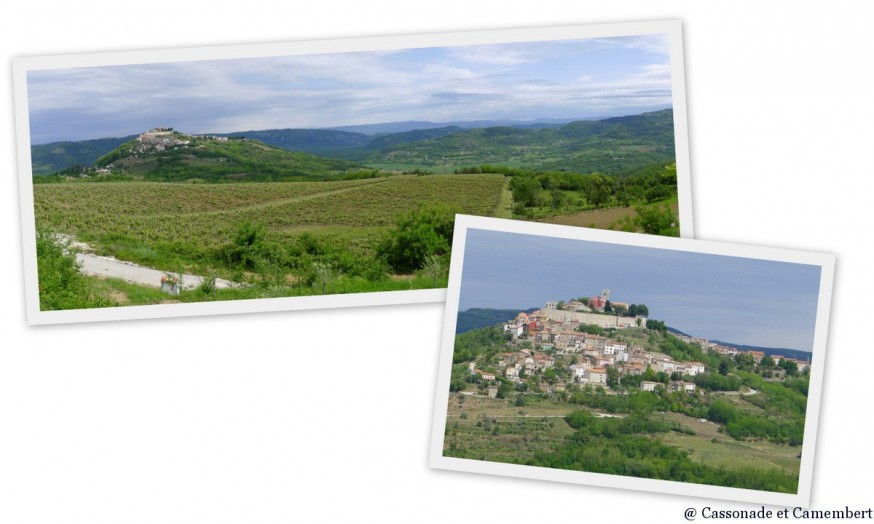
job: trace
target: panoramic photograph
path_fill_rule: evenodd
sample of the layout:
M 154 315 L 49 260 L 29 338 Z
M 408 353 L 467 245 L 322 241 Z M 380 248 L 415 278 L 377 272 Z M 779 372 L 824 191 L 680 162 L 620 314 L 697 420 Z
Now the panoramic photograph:
M 807 438 L 816 431 L 808 426 L 808 395 L 818 391 L 822 354 L 814 351 L 821 306 L 824 268 L 817 264 L 523 234 L 469 227 L 466 234 L 459 284 L 451 283 L 446 316 L 453 321 L 454 337 L 444 340 L 441 376 L 449 387 L 438 392 L 439 415 L 432 452 L 443 457 L 797 495 Z M 455 461 L 450 467 L 481 471 Z
M 25 182 L 31 185 L 40 311 L 446 288 L 455 213 L 673 236 L 681 233 L 678 182 L 678 152 L 686 148 L 675 139 L 675 82 L 683 83 L 671 65 L 671 34 L 654 34 L 200 60 L 26 69 L 26 101 L 30 159 Z

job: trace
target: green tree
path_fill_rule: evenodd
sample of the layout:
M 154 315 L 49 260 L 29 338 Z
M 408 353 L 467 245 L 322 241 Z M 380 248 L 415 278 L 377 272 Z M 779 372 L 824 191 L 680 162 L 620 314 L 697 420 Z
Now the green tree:
M 660 206 L 642 207 L 636 207 L 635 210 L 638 213 L 637 222 L 641 230 L 648 234 L 667 236 L 679 236 L 679 221 L 669 206 L 665 205 Z
M 594 173 L 588 176 L 583 186 L 583 192 L 588 202 L 594 206 L 599 207 L 607 201 L 611 195 L 612 191 L 613 181 L 606 176 L 600 173 Z
M 537 179 L 532 176 L 519 175 L 513 177 L 510 181 L 509 185 L 512 195 L 514 203 L 518 204 L 525 207 L 536 207 L 540 205 L 541 184 Z
M 785 370 L 786 374 L 790 376 L 794 376 L 798 374 L 798 368 L 797 364 L 793 361 L 786 359 L 782 359 L 779 364 L 779 368 L 780 367 Z
M 552 189 L 550 193 L 551 197 L 551 205 L 553 209 L 560 209 L 564 204 L 566 200 L 565 194 L 563 190 L 557 189 Z
M 385 258 L 393 270 L 404 273 L 422 268 L 429 256 L 434 255 L 441 257 L 449 253 L 452 241 L 455 211 L 447 206 L 441 205 L 420 205 L 415 209 L 398 217 L 396 226 L 380 244 L 377 249 L 378 253 Z
M 608 387 L 615 389 L 619 384 L 620 380 L 620 376 L 619 372 L 616 368 L 612 366 L 606 367 L 607 379 L 606 383 Z

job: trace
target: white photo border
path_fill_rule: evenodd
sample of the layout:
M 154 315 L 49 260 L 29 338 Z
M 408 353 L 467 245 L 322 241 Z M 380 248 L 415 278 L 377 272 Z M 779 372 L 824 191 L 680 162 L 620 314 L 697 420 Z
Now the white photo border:
M 41 311 L 39 305 L 35 236 L 36 232 L 33 192 L 27 73 L 33 71 L 68 68 L 167 63 L 206 60 L 239 59 L 299 55 L 467 45 L 490 44 L 665 34 L 669 37 L 680 228 L 680 236 L 693 238 L 693 222 L 690 157 L 689 153 L 682 30 L 680 20 L 662 21 L 563 26 L 332 39 L 264 44 L 256 44 L 24 57 L 13 59 L 13 81 L 18 149 L 20 207 L 27 324 L 31 325 L 281 311 L 442 302 L 446 296 L 446 289 L 398 291 L 160 305 L 128 306 L 82 310 Z
M 436 385 L 436 396 L 429 454 L 429 468 L 441 469 L 643 491 L 785 506 L 809 506 L 816 444 L 835 263 L 835 256 L 831 254 L 679 238 L 672 238 L 621 232 L 461 215 L 456 215 L 456 221 Z M 449 388 L 467 235 L 469 229 L 532 235 L 658 249 L 814 265 L 821 268 L 812 353 L 816 355 L 817 366 L 812 365 L 804 432 L 804 452 L 801 459 L 797 494 L 791 494 L 640 478 L 448 457 L 443 456 Z

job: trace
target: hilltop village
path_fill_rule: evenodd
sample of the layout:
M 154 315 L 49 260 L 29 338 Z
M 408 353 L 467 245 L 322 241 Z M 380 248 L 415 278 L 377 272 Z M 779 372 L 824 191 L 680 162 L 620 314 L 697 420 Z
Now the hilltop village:
M 569 388 L 602 388 L 606 391 L 636 387 L 643 391 L 664 391 L 695 394 L 700 385 L 706 388 L 709 381 L 701 379 L 709 372 L 726 374 L 726 369 L 716 369 L 664 344 L 664 338 L 670 337 L 695 346 L 694 350 L 712 363 L 731 358 L 732 365 L 745 366 L 773 379 L 806 372 L 810 363 L 777 355 L 768 355 L 760 351 L 747 351 L 668 331 L 662 322 L 648 319 L 648 306 L 612 301 L 606 288 L 599 296 L 563 301 L 550 301 L 541 309 L 530 313 L 520 312 L 515 318 L 503 324 L 502 332 L 506 340 L 502 351 L 485 354 L 467 362 L 468 381 L 476 384 L 479 392 L 490 397 L 502 396 L 501 385 L 514 384 L 516 390 L 561 394 Z M 647 333 L 661 333 L 660 340 Z
M 542 308 L 516 314 L 504 310 L 490 320 L 515 316 L 510 320 L 456 334 L 447 408 L 443 455 L 451 457 L 791 493 L 797 489 L 809 386 L 809 362 L 787 358 L 808 356 L 797 350 L 763 352 L 751 347 L 737 348 L 677 333 L 651 316 L 648 306 L 611 301 L 609 289 L 596 296 L 547 302 Z

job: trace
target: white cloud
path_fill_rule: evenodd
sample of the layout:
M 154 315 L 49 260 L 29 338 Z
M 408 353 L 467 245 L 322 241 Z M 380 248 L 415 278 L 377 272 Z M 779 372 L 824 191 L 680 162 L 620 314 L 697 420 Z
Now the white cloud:
M 601 61 L 590 64 L 592 70 L 566 79 L 562 59 L 579 69 L 579 54 L 588 49 L 621 49 L 653 47 L 649 39 L 637 38 L 454 47 L 439 49 L 344 53 L 57 70 L 32 72 L 28 82 L 34 142 L 110 136 L 124 126 L 124 135 L 139 132 L 146 126 L 173 125 L 188 132 L 220 132 L 277 127 L 318 127 L 415 119 L 439 121 L 499 118 L 576 117 L 624 114 L 670 104 L 670 68 L 664 59 L 641 66 L 640 58 L 617 78 L 615 63 L 610 63 L 610 75 L 601 74 Z M 629 51 L 621 51 L 627 60 Z

